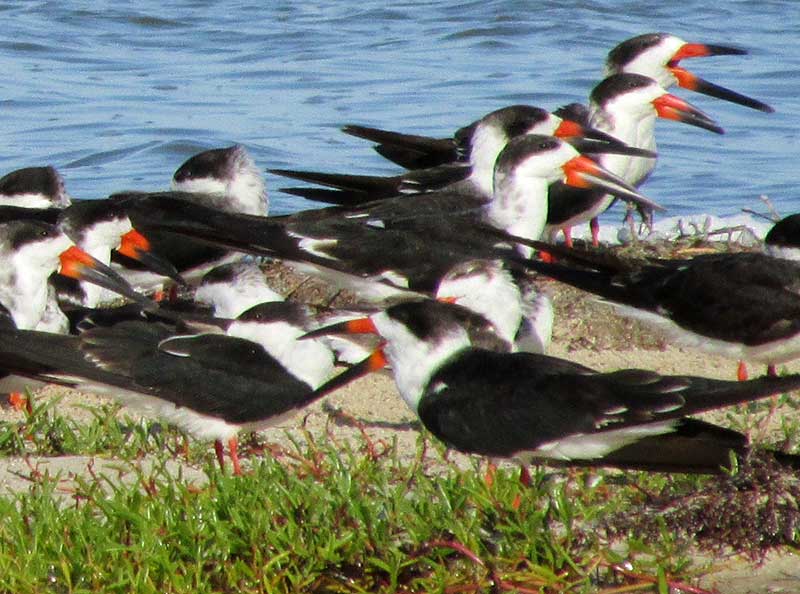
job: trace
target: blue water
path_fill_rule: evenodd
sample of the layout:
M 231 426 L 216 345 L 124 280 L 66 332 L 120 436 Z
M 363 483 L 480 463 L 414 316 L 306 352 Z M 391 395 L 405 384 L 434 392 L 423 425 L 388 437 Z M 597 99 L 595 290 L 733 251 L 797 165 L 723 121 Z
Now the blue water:
M 658 123 L 659 165 L 643 190 L 676 214 L 708 212 L 729 216 L 745 206 L 759 208 L 758 195 L 767 194 L 783 213 L 800 210 L 795 184 L 800 112 L 800 6 L 793 2 L 728 1 L 711 6 L 698 0 L 674 3 L 591 1 L 397 2 L 387 9 L 383 2 L 211 2 L 203 0 L 177 2 L 168 8 L 149 0 L 124 8 L 117 2 L 25 2 L 0 4 L 0 64 L 4 81 L 0 103 L 3 117 L 0 172 L 31 165 L 53 164 L 62 171 L 73 196 L 93 199 L 122 189 L 163 190 L 176 166 L 196 151 L 237 142 L 247 146 L 261 167 L 286 167 L 369 173 L 396 171 L 371 151 L 367 143 L 341 134 L 336 128 L 350 122 L 442 136 L 500 106 L 523 102 L 551 108 L 584 98 L 599 79 L 605 53 L 619 41 L 639 33 L 664 30 L 692 41 L 734 44 L 752 52 L 746 57 L 720 57 L 686 62 L 686 66 L 703 77 L 770 103 L 778 112 L 769 115 L 684 91 L 677 91 L 717 119 L 728 131 L 723 137 L 665 120 Z M 277 193 L 282 180 L 268 175 L 274 213 L 308 207 L 302 200 Z

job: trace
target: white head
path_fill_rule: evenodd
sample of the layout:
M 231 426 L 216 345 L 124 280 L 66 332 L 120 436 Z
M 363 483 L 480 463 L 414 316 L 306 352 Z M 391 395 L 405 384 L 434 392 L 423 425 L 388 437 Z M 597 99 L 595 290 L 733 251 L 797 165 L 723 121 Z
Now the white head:
M 609 52 L 606 64 L 605 74 L 633 73 L 649 77 L 657 81 L 665 90 L 676 84 L 684 88 L 768 113 L 775 111 L 772 107 L 760 101 L 702 79 L 679 65 L 682 60 L 691 58 L 726 55 L 742 55 L 748 52 L 735 47 L 696 43 L 689 43 L 678 37 L 665 33 L 648 33 L 624 41 Z
M 9 310 L 17 327 L 21 329 L 34 329 L 40 322 L 47 306 L 48 294 L 48 277 L 60 267 L 60 255 L 74 244 L 64 233 L 52 226 L 28 221 L 15 221 L 0 225 L 0 251 L 5 254 L 4 265 L 0 270 L 0 303 Z
M 244 147 L 237 145 L 230 147 L 210 150 L 202 152 L 188 159 L 174 174 L 172 184 L 173 190 L 207 195 L 216 198 L 213 206 L 229 212 L 266 216 L 268 212 L 268 200 L 264 177 Z
M 519 289 L 509 271 L 497 260 L 470 260 L 454 267 L 440 281 L 436 294 L 437 299 L 451 298 L 457 303 L 483 316 L 493 324 L 501 338 L 513 345 L 522 320 L 522 306 Z
M 245 311 L 260 303 L 275 301 L 282 301 L 283 297 L 272 289 L 268 284 L 264 272 L 256 263 L 248 261 L 240 261 L 219 266 L 206 274 L 195 292 L 195 301 L 212 306 L 215 316 L 225 318 L 236 318 Z
M 466 309 L 450 304 L 433 301 L 403 302 L 370 317 L 378 333 L 385 341 L 384 352 L 393 372 L 398 391 L 411 409 L 416 411 L 430 379 L 439 368 L 459 352 L 471 346 L 470 335 L 462 324 Z
M 511 140 L 500 154 L 495 165 L 493 182 L 494 187 L 492 200 L 485 207 L 485 215 L 488 222 L 499 229 L 527 239 L 539 239 L 545 226 L 547 215 L 548 185 L 564 177 L 563 165 L 579 154 L 572 146 L 554 137 L 538 135 L 524 135 Z
M 256 306 L 243 313 L 227 330 L 229 335 L 247 339 L 259 344 L 286 369 L 296 377 L 316 389 L 330 377 L 334 368 L 334 355 L 321 339 L 297 340 L 311 330 L 310 313 L 305 306 L 297 303 L 283 302 L 268 302 Z

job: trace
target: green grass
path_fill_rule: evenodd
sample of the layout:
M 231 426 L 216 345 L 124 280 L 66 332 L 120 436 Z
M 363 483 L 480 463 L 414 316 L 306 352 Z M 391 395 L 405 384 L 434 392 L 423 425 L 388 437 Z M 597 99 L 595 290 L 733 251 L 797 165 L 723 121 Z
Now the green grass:
M 726 499 L 759 477 L 745 469 L 725 479 L 533 468 L 531 486 L 520 485 L 516 468 L 502 468 L 487 482 L 485 465 L 477 460 L 465 469 L 454 464 L 443 449 L 421 437 L 414 458 L 402 458 L 395 444 L 376 450 L 363 440 L 341 443 L 332 436 L 297 435 L 291 446 L 250 458 L 247 475 L 235 478 L 218 471 L 208 444 L 191 444 L 187 463 L 203 468 L 202 478 L 190 480 L 166 467 L 173 458 L 185 456 L 182 435 L 154 424 L 118 419 L 113 406 L 94 410 L 91 422 L 76 423 L 59 415 L 57 405 L 35 403 L 33 413 L 20 423 L 0 423 L 0 451 L 4 456 L 86 454 L 119 459 L 118 471 L 92 469 L 71 482 L 31 469 L 29 490 L 0 498 L 0 592 L 447 592 L 665 592 L 675 582 L 690 581 L 702 569 L 689 556 L 699 528 L 672 523 L 669 512 L 653 513 L 660 503 L 682 501 L 681 509 L 691 509 L 692 494 Z M 770 546 L 798 543 L 800 527 L 784 532 L 784 541 L 775 540 Z M 794 493 L 793 486 L 780 486 L 782 495 Z

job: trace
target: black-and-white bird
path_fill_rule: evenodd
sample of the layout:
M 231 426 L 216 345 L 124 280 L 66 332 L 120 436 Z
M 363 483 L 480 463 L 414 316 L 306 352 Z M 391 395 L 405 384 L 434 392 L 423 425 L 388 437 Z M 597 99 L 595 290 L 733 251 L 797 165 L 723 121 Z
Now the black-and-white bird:
M 554 314 L 552 302 L 545 288 L 534 278 L 516 268 L 507 266 L 502 260 L 479 259 L 466 261 L 455 266 L 442 277 L 434 296 L 438 300 L 452 301 L 485 317 L 495 328 L 499 336 L 509 343 L 509 352 L 522 352 L 545 353 L 551 342 Z
M 205 275 L 195 290 L 193 297 L 194 301 L 211 307 L 214 316 L 221 318 L 236 318 L 250 308 L 265 302 L 278 301 L 283 301 L 283 296 L 274 290 L 268 282 L 265 273 L 257 263 L 250 261 L 240 261 L 222 265 L 213 269 Z
M 164 280 L 170 279 L 181 285 L 186 284 L 172 263 L 154 253 L 151 243 L 133 228 L 127 214 L 125 201 L 107 199 L 76 202 L 60 211 L 56 224 L 77 246 L 106 266 L 110 265 L 113 250 L 140 264 L 153 274 L 159 276 Z M 119 298 L 117 292 L 89 283 L 79 283 L 64 276 L 51 279 L 58 293 L 60 303 L 66 307 L 73 306 L 92 308 L 108 304 Z
M 283 259 L 305 273 L 315 275 L 357 292 L 364 299 L 377 301 L 398 297 L 407 298 L 410 292 L 433 292 L 442 276 L 455 265 L 467 259 L 514 255 L 515 251 L 508 247 L 498 248 L 497 244 L 514 236 L 536 238 L 541 234 L 546 217 L 548 184 L 557 179 L 584 187 L 595 186 L 644 204 L 656 205 L 559 139 L 535 135 L 525 135 L 510 142 L 497 160 L 495 171 L 495 194 L 488 204 L 466 207 L 462 196 L 432 200 L 425 194 L 417 201 L 407 197 L 397 200 L 384 200 L 364 209 L 343 211 L 335 208 L 306 211 L 283 217 L 260 218 L 229 214 L 177 201 L 152 200 L 138 203 L 130 213 L 135 226 L 149 236 L 151 231 L 169 232 L 230 248 Z
M 89 329 L 77 336 L 59 335 L 5 328 L 0 331 L 0 368 L 32 379 L 59 384 L 112 397 L 134 408 L 176 425 L 199 439 L 214 440 L 220 466 L 224 468 L 223 443 L 228 443 L 235 473 L 241 473 L 235 439 L 239 432 L 260 429 L 275 423 L 352 379 L 363 374 L 369 363 L 346 370 L 333 377 L 333 355 L 321 340 L 296 340 L 309 330 L 303 305 L 277 302 L 259 305 L 236 320 L 224 323 L 226 334 L 212 333 L 181 335 L 171 323 L 131 320 Z
M 689 72 L 678 64 L 683 60 L 691 58 L 730 55 L 746 55 L 747 51 L 739 48 L 721 45 L 688 42 L 670 33 L 659 32 L 643 34 L 623 41 L 609 52 L 605 66 L 605 75 L 627 72 L 644 75 L 656 80 L 662 88 L 668 89 L 674 85 L 771 114 L 775 110 L 765 103 L 709 82 Z
M 57 170 L 51 166 L 29 167 L 16 170 L 9 173 L 0 178 L 0 205 L 22 208 L 45 209 L 62 209 L 71 204 L 72 200 L 66 190 L 63 178 Z
M 50 281 L 60 276 L 76 283 L 83 281 L 99 286 L 144 304 L 151 303 L 139 295 L 113 270 L 81 249 L 58 227 L 35 220 L 17 220 L 0 224 L 0 255 L 4 263 L 0 276 L 0 304 L 11 320 L 15 328 L 32 329 L 55 333 L 67 333 L 70 327 L 69 319 L 60 306 L 56 289 Z M 0 387 L 0 391 L 11 394 L 12 403 L 21 404 L 24 400 L 21 395 L 26 387 L 33 387 L 32 383 L 13 377 L 5 377 Z
M 292 170 L 271 170 L 273 173 L 337 189 L 291 188 L 281 190 L 310 199 L 351 206 L 404 194 L 443 191 L 453 194 L 461 194 L 472 199 L 488 201 L 493 193 L 494 166 L 498 156 L 511 139 L 527 134 L 554 136 L 572 143 L 579 152 L 604 152 L 654 157 L 652 152 L 631 147 L 610 135 L 570 120 L 561 118 L 541 108 L 524 105 L 514 105 L 494 111 L 456 132 L 452 140 L 431 139 L 434 146 L 450 145 L 450 149 L 435 159 L 443 161 L 436 166 L 387 177 L 323 173 Z M 358 130 L 364 135 L 369 128 L 349 126 L 344 130 L 352 133 Z M 382 136 L 392 133 L 374 130 Z
M 764 246 L 767 253 L 774 257 L 800 261 L 800 213 L 796 213 L 785 217 L 776 222 L 766 235 L 764 239 Z
M 67 235 L 56 227 L 36 221 L 24 220 L 0 224 L 0 255 L 5 263 L 0 276 L 0 303 L 8 309 L 17 327 L 23 329 L 39 329 L 51 331 L 66 331 L 67 319 L 58 307 L 55 292 L 49 284 L 48 279 L 54 272 L 77 279 L 84 280 L 112 290 L 127 297 L 149 303 L 139 295 L 115 272 L 76 246 Z
M 689 376 L 668 376 L 636 368 L 603 373 L 563 359 L 528 353 L 503 353 L 476 347 L 463 324 L 464 308 L 435 301 L 417 301 L 394 305 L 370 317 L 371 325 L 359 324 L 359 331 L 375 331 L 386 341 L 382 350 L 391 366 L 400 395 L 432 434 L 459 451 L 491 457 L 565 464 L 611 466 L 649 470 L 714 473 L 730 464 L 729 450 L 744 454 L 748 447 L 744 435 L 687 416 L 800 388 L 800 375 L 768 377 L 743 382 L 715 380 Z M 788 463 L 797 466 L 797 456 L 774 455 Z M 329 331 L 343 331 L 341 325 Z
M 632 261 L 564 248 L 549 249 L 568 265 L 529 261 L 528 266 L 536 271 L 594 294 L 615 306 L 620 313 L 641 320 L 658 329 L 678 344 L 741 361 L 752 361 L 767 365 L 770 373 L 775 375 L 775 366 L 800 357 L 800 262 L 774 257 L 760 253 L 730 253 L 703 255 L 688 260 L 660 260 Z
M 671 119 L 718 133 L 724 132 L 711 118 L 687 102 L 667 92 L 653 79 L 640 74 L 622 73 L 609 76 L 593 88 L 590 97 L 588 119 L 591 124 L 615 136 L 634 147 L 655 151 L 655 121 L 659 118 Z M 567 187 L 556 183 L 549 193 L 548 226 L 547 231 L 551 238 L 560 230 L 564 233 L 567 244 L 571 245 L 569 230 L 575 225 L 589 221 L 591 225 L 593 245 L 597 245 L 599 225 L 596 218 L 616 200 L 614 196 L 598 191 L 589 191 Z M 637 187 L 645 181 L 655 167 L 655 159 L 651 158 L 606 154 L 600 154 L 595 157 L 602 166 L 623 179 L 633 187 Z
M 147 193 L 137 192 L 121 192 L 111 196 L 108 201 L 128 203 L 146 198 L 178 198 L 194 202 L 220 211 L 260 216 L 266 216 L 268 212 L 268 199 L 263 176 L 244 147 L 239 145 L 207 150 L 191 157 L 176 170 L 172 180 L 172 191 Z M 239 255 L 197 243 L 155 233 L 146 235 L 152 253 L 169 262 L 177 269 L 183 279 L 190 283 L 199 282 L 203 275 L 216 266 L 239 259 Z M 115 253 L 112 259 L 114 265 L 136 289 L 146 294 L 162 288 L 164 280 L 162 275 L 155 273 L 123 255 Z
M 682 60 L 699 57 L 747 54 L 745 50 L 729 46 L 687 42 L 676 36 L 668 33 L 659 32 L 639 35 L 621 42 L 609 52 L 606 59 L 604 77 L 614 74 L 627 73 L 640 74 L 654 79 L 666 90 L 675 85 L 768 113 L 774 111 L 769 105 L 702 79 L 689 72 L 679 64 Z M 460 159 L 466 154 L 464 140 L 469 137 L 470 126 L 463 128 L 451 138 L 438 138 L 392 131 L 357 125 L 348 125 L 342 129 L 347 133 L 376 143 L 375 150 L 387 159 L 408 169 L 427 168 Z M 584 118 L 585 112 L 580 110 L 576 121 L 582 124 L 589 124 Z M 567 115 L 576 111 L 557 111 L 555 115 Z M 553 133 L 536 129 L 536 133 Z M 514 110 L 517 106 L 502 109 Z

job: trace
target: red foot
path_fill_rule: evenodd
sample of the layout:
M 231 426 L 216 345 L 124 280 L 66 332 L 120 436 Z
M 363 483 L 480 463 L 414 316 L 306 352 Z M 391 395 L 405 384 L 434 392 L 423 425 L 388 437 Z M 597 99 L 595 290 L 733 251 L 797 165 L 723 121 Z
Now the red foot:
M 157 302 L 176 302 L 178 299 L 178 289 L 177 285 L 171 285 L 168 289 L 158 290 L 153 293 L 153 300 Z
M 8 400 L 9 404 L 14 410 L 27 412 L 28 415 L 32 414 L 32 406 L 29 398 L 24 394 L 20 392 L 13 392 L 8 395 Z
M 776 367 L 774 364 L 769 364 L 767 367 L 767 375 L 771 377 L 777 377 L 778 375 Z

